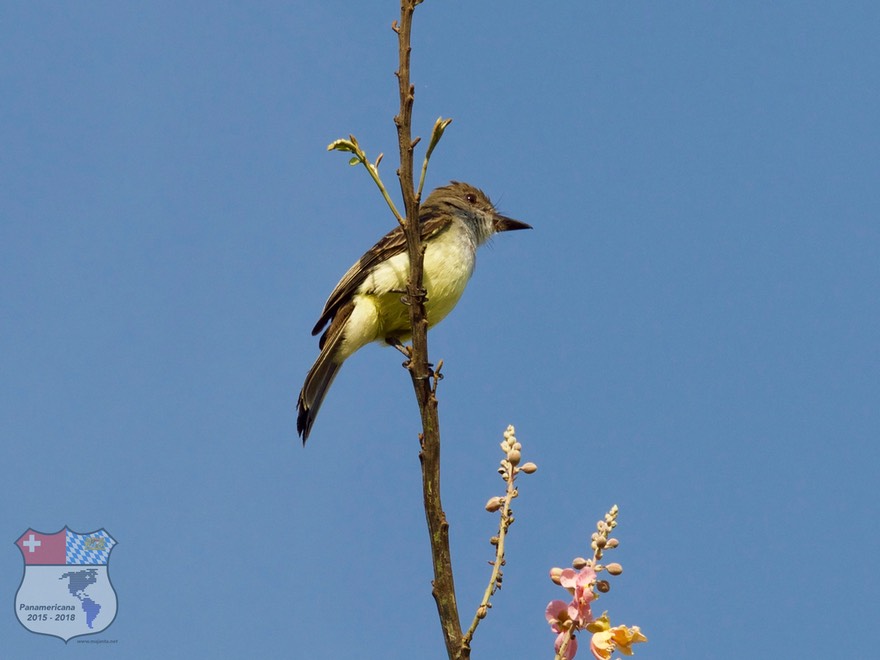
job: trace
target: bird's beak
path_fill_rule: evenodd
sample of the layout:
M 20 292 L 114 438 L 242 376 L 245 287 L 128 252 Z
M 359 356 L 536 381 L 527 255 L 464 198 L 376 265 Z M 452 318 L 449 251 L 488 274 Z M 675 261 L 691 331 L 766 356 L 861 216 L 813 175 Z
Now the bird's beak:
M 532 229 L 531 225 L 497 214 L 494 216 L 494 228 L 495 232 L 500 232 L 525 229 Z

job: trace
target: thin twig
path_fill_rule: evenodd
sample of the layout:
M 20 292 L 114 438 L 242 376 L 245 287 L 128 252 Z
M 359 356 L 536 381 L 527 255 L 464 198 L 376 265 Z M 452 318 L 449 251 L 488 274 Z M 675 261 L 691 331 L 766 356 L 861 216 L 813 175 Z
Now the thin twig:
M 349 139 L 338 139 L 328 145 L 327 150 L 334 150 L 353 153 L 354 155 L 348 163 L 353 166 L 359 163 L 363 164 L 378 187 L 386 202 L 400 225 L 404 225 L 404 219 L 395 206 L 385 186 L 380 177 L 378 170 L 378 166 L 384 155 L 380 153 L 375 163 L 371 163 L 362 149 L 354 136 L 350 134 Z
M 434 149 L 442 136 L 447 126 L 452 122 L 451 118 L 444 119 L 440 116 L 436 121 L 432 131 L 432 135 L 423 161 L 417 194 L 417 198 L 421 200 L 422 193 L 425 181 L 429 161 Z
M 490 599 L 502 585 L 502 568 L 505 564 L 505 542 L 509 527 L 515 522 L 510 503 L 519 495 L 515 480 L 521 474 L 532 474 L 537 470 L 537 466 L 531 462 L 520 465 L 522 457 L 522 445 L 517 440 L 514 427 L 510 424 L 505 431 L 501 447 L 505 457 L 500 461 L 499 473 L 506 484 L 505 496 L 491 498 L 486 505 L 486 509 L 491 512 L 500 511 L 499 530 L 497 535 L 490 540 L 495 549 L 495 559 L 491 563 L 492 569 L 489 581 L 471 624 L 462 641 L 463 647 L 468 648 L 480 621 L 485 618 L 491 605 Z
M 512 499 L 516 497 L 517 493 L 514 482 L 514 471 L 510 470 L 506 479 L 507 485 L 506 493 L 501 511 L 498 537 L 493 538 L 493 542 L 496 548 L 496 556 L 492 563 L 493 568 L 489 581 L 472 622 L 463 639 L 463 644 L 469 645 L 480 622 L 486 616 L 490 603 L 491 596 L 500 588 L 502 573 L 501 567 L 505 565 L 505 542 L 508 529 L 513 520 L 510 503 Z

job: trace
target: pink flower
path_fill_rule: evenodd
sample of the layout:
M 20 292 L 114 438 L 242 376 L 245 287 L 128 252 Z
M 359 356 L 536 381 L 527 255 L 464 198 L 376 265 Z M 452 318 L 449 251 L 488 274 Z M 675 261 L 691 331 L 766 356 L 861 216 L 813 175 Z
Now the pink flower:
M 554 600 L 549 603 L 545 612 L 545 616 L 553 632 L 557 633 L 555 644 L 555 648 L 557 655 L 567 635 L 571 637 L 566 647 L 564 656 L 565 660 L 571 660 L 575 656 L 577 649 L 577 641 L 571 633 L 567 632 L 573 628 L 573 622 L 569 615 L 570 605 L 560 600 Z
M 570 592 L 574 597 L 568 608 L 569 618 L 575 622 L 578 628 L 582 628 L 593 620 L 590 604 L 595 597 L 592 587 L 596 580 L 596 573 L 591 567 L 587 566 L 578 571 L 570 568 L 564 569 L 560 577 L 560 584 Z
M 562 657 L 566 660 L 571 660 L 576 656 L 578 644 L 576 637 L 572 634 L 566 647 L 564 656 Z M 566 633 L 562 633 L 557 636 L 555 643 L 555 650 L 558 655 Z
M 569 615 L 568 604 L 560 600 L 554 600 L 549 603 L 545 612 L 545 616 L 553 632 L 559 633 L 563 633 L 570 625 L 571 620 Z

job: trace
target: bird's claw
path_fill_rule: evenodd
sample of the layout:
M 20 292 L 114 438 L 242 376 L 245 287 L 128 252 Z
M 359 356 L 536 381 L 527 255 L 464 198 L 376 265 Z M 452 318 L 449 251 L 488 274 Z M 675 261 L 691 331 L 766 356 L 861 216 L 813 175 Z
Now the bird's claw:
M 400 302 L 403 304 L 408 306 L 410 304 L 410 300 L 409 293 L 408 289 L 392 289 L 392 292 L 400 294 Z M 422 299 L 422 303 L 427 302 L 427 291 L 425 287 L 421 287 L 417 293 L 417 296 Z
M 407 358 L 401 365 L 406 369 L 411 371 L 412 361 L 412 347 L 402 343 L 399 339 L 392 337 L 388 337 L 384 340 L 388 345 L 393 347 L 399 351 Z M 433 363 L 427 363 L 427 374 L 424 376 L 418 376 L 417 378 L 422 380 L 427 379 L 434 379 L 436 389 L 436 382 L 443 378 L 441 371 L 444 362 L 440 359 L 435 370 Z

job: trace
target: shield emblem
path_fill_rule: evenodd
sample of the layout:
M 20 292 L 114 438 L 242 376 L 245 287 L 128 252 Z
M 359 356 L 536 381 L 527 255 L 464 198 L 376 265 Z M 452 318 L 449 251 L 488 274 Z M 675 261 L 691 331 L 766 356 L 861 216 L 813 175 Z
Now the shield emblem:
M 66 642 L 75 637 L 100 633 L 112 624 L 117 614 L 117 595 L 110 581 L 108 570 L 109 554 L 117 542 L 103 529 L 82 535 L 66 527 L 56 533 L 46 534 L 29 529 L 15 542 L 24 559 L 24 574 L 15 598 L 15 612 L 21 624 L 31 632 L 59 637 Z

